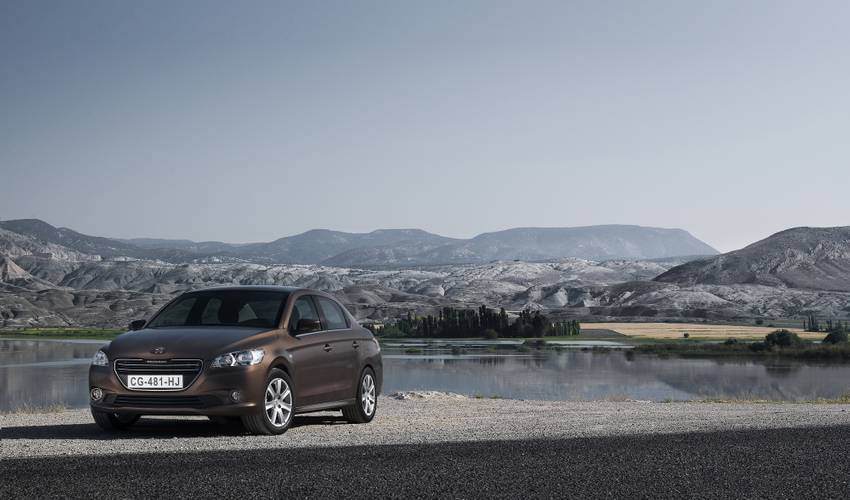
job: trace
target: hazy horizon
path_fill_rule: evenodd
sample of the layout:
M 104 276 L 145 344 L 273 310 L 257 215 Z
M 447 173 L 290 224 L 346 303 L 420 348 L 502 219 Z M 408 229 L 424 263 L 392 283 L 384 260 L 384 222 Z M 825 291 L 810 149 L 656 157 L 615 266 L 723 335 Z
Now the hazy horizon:
M 279 2 L 32 2 L 0 3 L 0 102 L 6 119 L 0 122 L 0 219 L 37 218 L 87 234 L 120 238 L 145 237 L 243 243 L 270 240 L 316 228 L 366 233 L 378 228 L 415 228 L 460 239 L 513 227 L 571 227 L 605 224 L 629 224 L 683 229 L 721 251 L 736 249 L 793 226 L 849 226 L 850 199 L 841 189 L 850 183 L 850 145 L 844 136 L 850 127 L 850 72 L 843 63 L 850 41 L 845 25 L 850 3 L 773 1 L 692 3 L 666 1 L 630 2 L 333 2 L 320 5 Z

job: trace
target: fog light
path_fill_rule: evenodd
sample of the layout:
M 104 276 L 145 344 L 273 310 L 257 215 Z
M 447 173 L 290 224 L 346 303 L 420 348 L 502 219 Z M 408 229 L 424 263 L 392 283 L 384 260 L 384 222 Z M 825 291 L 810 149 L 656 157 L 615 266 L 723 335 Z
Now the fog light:
M 96 387 L 91 389 L 90 394 L 91 399 L 95 401 L 100 401 L 103 397 L 103 393 L 102 389 Z
M 230 397 L 231 398 L 233 402 L 239 402 L 241 396 L 239 391 L 235 390 L 231 392 Z

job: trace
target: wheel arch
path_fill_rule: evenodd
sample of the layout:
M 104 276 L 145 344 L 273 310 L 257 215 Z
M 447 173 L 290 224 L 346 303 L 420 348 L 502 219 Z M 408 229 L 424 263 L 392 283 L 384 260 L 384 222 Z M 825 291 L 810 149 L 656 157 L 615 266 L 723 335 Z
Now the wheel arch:
M 366 362 L 361 369 L 360 374 L 362 374 L 367 368 L 371 370 L 374 376 L 375 382 L 377 386 L 376 394 L 380 396 L 382 389 L 382 385 L 383 381 L 381 376 L 380 378 L 372 362 Z M 360 382 L 360 375 L 358 375 L 358 387 Z
M 294 371 L 289 361 L 283 356 L 278 356 L 269 366 L 269 372 L 274 369 L 279 369 L 285 372 L 290 378 L 294 380 Z

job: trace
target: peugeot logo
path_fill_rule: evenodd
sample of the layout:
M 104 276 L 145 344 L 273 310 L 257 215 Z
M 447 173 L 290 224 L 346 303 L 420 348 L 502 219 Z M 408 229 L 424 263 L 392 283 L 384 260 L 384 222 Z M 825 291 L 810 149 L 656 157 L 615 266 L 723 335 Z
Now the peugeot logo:
M 166 351 L 165 347 L 159 346 L 161 347 L 157 347 L 153 348 L 150 352 L 153 354 L 162 354 Z

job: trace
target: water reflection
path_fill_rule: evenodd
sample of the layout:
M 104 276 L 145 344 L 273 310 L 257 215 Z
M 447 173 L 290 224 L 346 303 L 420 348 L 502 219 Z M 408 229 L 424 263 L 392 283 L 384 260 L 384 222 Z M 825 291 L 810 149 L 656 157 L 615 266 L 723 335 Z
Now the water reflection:
M 523 399 L 565 400 L 630 399 L 646 400 L 733 399 L 805 400 L 840 397 L 849 391 L 850 365 L 782 360 L 664 358 L 625 351 L 590 352 L 578 351 L 520 353 L 508 351 L 452 354 L 451 350 L 428 350 L 420 354 L 405 354 L 403 350 L 384 349 L 385 393 L 403 390 L 434 390 L 476 395 Z M 89 359 L 103 342 L 89 343 L 0 339 L 0 412 L 25 405 L 44 406 L 59 404 L 71 407 L 84 407 L 87 403 L 87 375 Z
M 93 354 L 105 342 L 101 341 L 13 340 L 0 340 L 0 412 L 27 405 L 38 407 L 44 407 L 57 404 L 72 407 L 81 407 L 87 405 L 87 379 L 89 362 Z
M 481 357 L 467 356 L 462 359 L 447 354 L 439 358 L 411 355 L 385 355 L 385 387 L 388 392 L 399 390 L 435 390 L 520 399 L 585 400 L 628 398 L 642 400 L 745 399 L 789 400 L 796 401 L 839 397 L 850 391 L 846 382 L 850 376 L 850 365 L 791 361 L 786 360 L 665 358 L 619 351 L 601 352 L 568 351 L 559 353 L 542 353 L 530 356 Z

